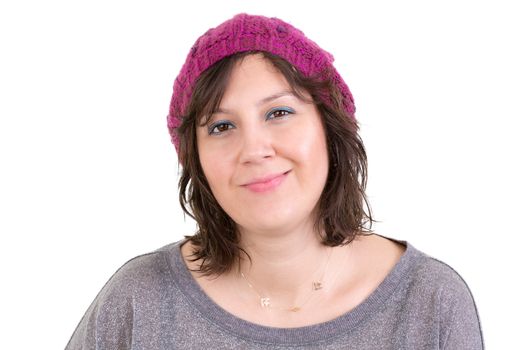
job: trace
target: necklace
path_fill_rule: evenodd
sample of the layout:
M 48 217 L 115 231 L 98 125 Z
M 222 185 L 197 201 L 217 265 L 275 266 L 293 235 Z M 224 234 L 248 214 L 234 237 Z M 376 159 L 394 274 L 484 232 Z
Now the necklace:
M 326 260 L 322 275 L 319 280 L 313 280 L 311 284 L 311 290 L 308 298 L 304 300 L 304 302 L 299 305 L 296 305 L 284 308 L 274 306 L 270 299 L 270 297 L 262 295 L 253 285 L 244 274 L 241 270 L 239 275 L 246 281 L 248 285 L 259 297 L 259 302 L 261 307 L 265 309 L 275 309 L 292 312 L 297 312 L 301 310 L 312 297 L 314 293 L 320 291 L 323 287 L 323 280 L 327 269 L 328 263 L 330 259 L 333 252 L 333 248 L 332 248 Z

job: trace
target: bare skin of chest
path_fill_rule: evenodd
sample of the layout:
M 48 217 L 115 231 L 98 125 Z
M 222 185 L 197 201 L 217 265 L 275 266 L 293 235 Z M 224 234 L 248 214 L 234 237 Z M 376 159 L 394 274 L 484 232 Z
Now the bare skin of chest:
M 261 307 L 259 296 L 249 289 L 241 279 L 229 276 L 212 279 L 200 276 L 196 272 L 191 272 L 198 284 L 211 299 L 223 309 L 237 317 L 256 324 L 273 327 L 288 328 L 306 326 L 332 320 L 350 311 L 365 300 L 379 285 L 385 278 L 402 256 L 406 248 L 402 245 L 377 235 L 361 236 L 349 245 L 336 248 L 334 257 L 344 262 L 344 266 L 337 272 L 327 274 L 327 288 L 308 296 L 308 302 L 296 312 Z M 187 266 L 194 269 L 198 266 L 198 262 L 189 262 L 187 258 L 191 253 L 190 243 L 186 243 L 180 248 Z

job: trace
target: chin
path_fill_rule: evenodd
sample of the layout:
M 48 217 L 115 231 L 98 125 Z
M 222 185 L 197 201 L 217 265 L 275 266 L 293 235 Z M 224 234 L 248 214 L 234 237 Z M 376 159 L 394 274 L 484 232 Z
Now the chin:
M 238 224 L 243 230 L 259 232 L 265 232 L 272 233 L 270 232 L 282 233 L 291 230 L 305 220 L 305 216 L 298 216 L 296 212 L 288 212 L 270 213 L 266 212 L 266 213 L 251 217 L 251 218 L 244 217 Z

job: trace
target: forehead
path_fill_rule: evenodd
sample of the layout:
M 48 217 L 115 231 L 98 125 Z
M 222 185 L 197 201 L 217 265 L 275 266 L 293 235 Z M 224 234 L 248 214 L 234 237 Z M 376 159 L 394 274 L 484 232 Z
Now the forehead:
M 229 101 L 232 97 L 239 103 L 241 98 L 247 99 L 267 96 L 278 92 L 282 90 L 291 90 L 288 82 L 284 76 L 270 61 L 266 59 L 260 54 L 254 54 L 241 58 L 233 67 L 225 89 L 222 101 L 224 103 L 234 101 Z

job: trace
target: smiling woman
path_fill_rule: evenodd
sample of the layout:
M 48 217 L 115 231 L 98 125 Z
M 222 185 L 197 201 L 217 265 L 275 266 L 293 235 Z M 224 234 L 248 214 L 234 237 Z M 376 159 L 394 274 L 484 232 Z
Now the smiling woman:
M 85 314 L 66 348 L 173 349 L 240 348 L 245 349 L 479 349 L 483 348 L 481 329 L 474 300 L 466 283 L 451 267 L 419 251 L 408 242 L 382 236 L 370 230 L 373 221 L 366 197 L 367 157 L 358 130 L 353 96 L 333 65 L 333 57 L 289 24 L 276 18 L 240 14 L 202 35 L 191 50 L 175 82 L 168 118 L 168 128 L 182 167 L 179 198 L 182 208 L 197 221 L 198 231 L 184 239 L 129 261 L 109 280 Z

